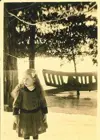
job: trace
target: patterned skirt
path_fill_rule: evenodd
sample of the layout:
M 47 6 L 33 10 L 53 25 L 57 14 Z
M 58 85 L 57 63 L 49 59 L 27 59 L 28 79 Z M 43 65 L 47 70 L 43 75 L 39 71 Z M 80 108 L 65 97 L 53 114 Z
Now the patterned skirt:
M 44 121 L 44 116 L 41 110 L 37 111 L 39 112 L 31 113 L 21 113 L 19 116 L 18 122 L 17 125 L 14 121 L 13 128 L 13 129 L 17 131 L 19 137 L 22 137 L 35 136 L 42 133 L 46 132 L 47 127 L 48 129 L 48 125 L 46 121 L 45 119 Z

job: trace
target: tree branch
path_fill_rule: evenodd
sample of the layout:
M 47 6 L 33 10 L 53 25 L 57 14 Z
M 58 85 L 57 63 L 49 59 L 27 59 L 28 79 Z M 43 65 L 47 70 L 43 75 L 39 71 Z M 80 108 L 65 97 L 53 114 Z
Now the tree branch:
M 37 24 L 45 22 L 43 23 L 49 23 L 62 20 L 65 19 L 66 19 L 67 21 L 68 17 L 77 15 L 78 14 L 74 14 L 67 17 L 59 18 L 55 20 L 44 21 L 38 22 L 33 23 L 29 22 L 26 21 L 21 19 L 12 13 L 7 11 L 9 15 L 13 16 L 14 17 L 20 21 L 28 25 L 29 25 L 33 26 Z M 96 4 L 91 7 L 91 8 L 84 12 L 79 12 L 82 14 L 84 14 L 91 11 L 97 4 Z M 69 11 L 69 10 L 68 9 L 68 11 Z

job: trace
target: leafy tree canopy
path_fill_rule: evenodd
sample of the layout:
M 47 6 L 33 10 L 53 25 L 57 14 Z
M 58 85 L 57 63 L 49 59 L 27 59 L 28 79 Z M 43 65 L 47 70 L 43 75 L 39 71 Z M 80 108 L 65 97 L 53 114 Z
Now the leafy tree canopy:
M 14 46 L 16 54 L 17 57 L 23 57 L 28 56 L 30 52 L 29 48 L 30 48 L 31 41 L 30 41 L 32 37 L 31 30 L 33 28 L 35 28 L 35 38 L 34 42 L 35 46 L 35 53 L 38 55 L 42 55 L 44 54 L 50 56 L 58 56 L 62 58 L 65 57 L 69 60 L 71 60 L 76 56 L 85 55 L 89 55 L 91 56 L 94 63 L 97 63 L 97 18 L 95 15 L 97 8 L 96 2 L 55 2 L 51 3 L 47 2 L 47 3 L 40 2 L 34 3 L 36 2 L 32 3 L 6 3 L 5 6 L 5 12 L 7 12 L 8 23 L 8 27 L 9 39 L 13 40 L 14 37 L 15 39 Z M 15 16 L 11 15 L 11 13 L 15 15 Z M 31 22 L 31 25 L 27 24 Z

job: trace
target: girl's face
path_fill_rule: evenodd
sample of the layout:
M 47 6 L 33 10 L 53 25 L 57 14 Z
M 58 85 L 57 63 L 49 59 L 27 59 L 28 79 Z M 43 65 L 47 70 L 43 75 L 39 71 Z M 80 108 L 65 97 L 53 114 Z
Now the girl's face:
M 34 81 L 32 77 L 29 75 L 25 74 L 24 78 L 23 79 L 24 85 L 27 87 L 33 86 L 34 85 Z

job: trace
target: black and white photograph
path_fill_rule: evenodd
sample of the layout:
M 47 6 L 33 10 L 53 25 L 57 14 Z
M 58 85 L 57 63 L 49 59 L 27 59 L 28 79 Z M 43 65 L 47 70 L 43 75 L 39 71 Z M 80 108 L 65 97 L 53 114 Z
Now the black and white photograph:
M 97 115 L 98 73 L 98 14 L 98 5 L 97 1 L 76 1 L 59 1 L 45 2 L 41 1 L 25 2 L 16 2 L 12 1 L 3 3 L 3 94 L 3 110 L 2 114 L 3 118 L 2 136 L 2 140 L 33 140 L 93 140 L 97 139 Z

